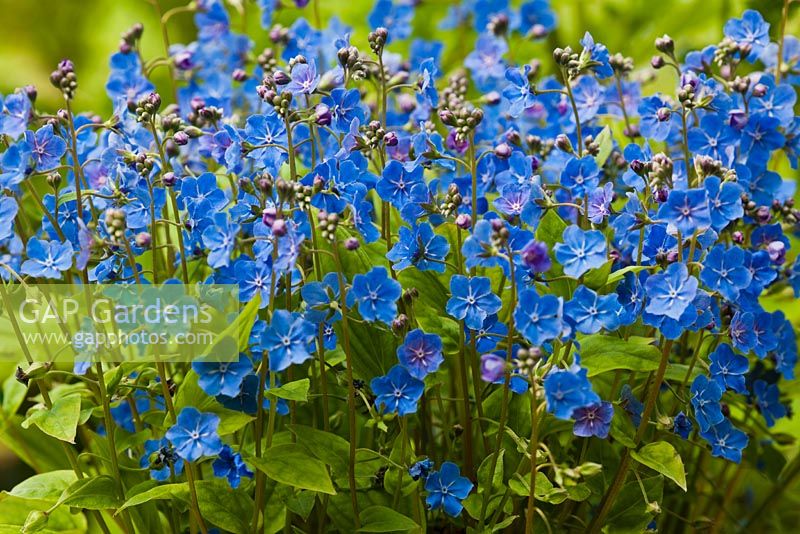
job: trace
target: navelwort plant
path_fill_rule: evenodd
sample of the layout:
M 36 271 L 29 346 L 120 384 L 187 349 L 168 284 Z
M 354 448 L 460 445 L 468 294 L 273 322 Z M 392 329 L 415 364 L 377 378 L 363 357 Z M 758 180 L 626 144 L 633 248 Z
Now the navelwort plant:
M 50 77 L 64 104 L 53 116 L 36 109 L 37 88 L 27 87 L 0 98 L 0 262 L 4 296 L 17 284 L 239 284 L 242 312 L 238 363 L 76 363 L 74 369 L 46 363 L 5 337 L 22 364 L 3 384 L 1 440 L 37 473 L 0 498 L 0 522 L 4 531 L 181 532 L 635 532 L 790 528 L 771 513 L 800 472 L 794 436 L 772 430 L 789 411 L 779 388 L 793 379 L 797 355 L 795 328 L 800 267 L 786 259 L 798 227 L 794 182 L 777 172 L 798 165 L 800 125 L 794 109 L 800 77 L 800 40 L 784 34 L 790 2 L 785 1 L 780 28 L 771 28 L 756 10 L 726 22 L 720 43 L 680 56 L 668 35 L 655 39 L 657 54 L 643 70 L 586 34 L 580 43 L 554 50 L 552 61 L 514 57 L 511 40 L 543 40 L 557 24 L 548 2 L 466 1 L 449 8 L 441 27 L 475 29 L 462 65 L 442 64 L 442 43 L 411 38 L 414 2 L 379 0 L 369 15 L 370 35 L 354 34 L 335 18 L 322 27 L 316 2 L 289 27 L 272 24 L 274 1 L 258 0 L 264 33 L 253 38 L 237 33 L 222 0 L 199 0 L 161 15 L 164 57 L 142 57 L 139 46 L 144 27 L 132 26 L 112 56 L 106 89 L 115 111 L 106 118 L 73 110 L 81 69 L 65 58 Z M 169 22 L 180 13 L 193 13 L 198 40 L 186 45 L 169 42 Z M 651 69 L 669 70 L 675 87 L 667 94 L 644 94 Z M 157 91 L 149 75 L 168 68 L 172 84 Z

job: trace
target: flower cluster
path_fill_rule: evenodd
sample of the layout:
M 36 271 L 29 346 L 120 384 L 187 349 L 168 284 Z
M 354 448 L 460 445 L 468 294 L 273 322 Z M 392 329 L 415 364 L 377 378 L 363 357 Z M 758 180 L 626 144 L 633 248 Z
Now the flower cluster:
M 275 1 L 258 0 L 269 43 L 262 51 L 236 27 L 222 0 L 200 0 L 184 8 L 194 14 L 197 41 L 168 45 L 168 57 L 148 59 L 141 55 L 142 25 L 128 29 L 112 58 L 106 90 L 115 111 L 106 119 L 72 110 L 81 68 L 64 59 L 50 77 L 65 106 L 52 115 L 36 108 L 36 90 L 27 87 L 0 99 L 0 275 L 5 289 L 16 283 L 237 284 L 245 323 L 235 362 L 158 363 L 154 365 L 77 364 L 72 372 L 21 364 L 17 377 L 38 384 L 44 405 L 32 408 L 24 424 L 70 443 L 40 415 L 65 410 L 69 396 L 100 399 L 62 424 L 80 426 L 88 457 L 70 462 L 80 480 L 112 474 L 114 501 L 89 505 L 78 487 L 57 501 L 92 510 L 116 508 L 124 530 L 154 529 L 130 509 L 172 497 L 163 514 L 207 533 L 209 525 L 236 532 L 315 527 L 338 532 L 460 528 L 533 532 L 540 520 L 564 530 L 577 518 L 585 530 L 669 528 L 691 508 L 681 490 L 716 492 L 727 484 L 714 525 L 721 529 L 729 515 L 752 522 L 759 518 L 729 508 L 742 477 L 719 466 L 726 460 L 755 468 L 784 461 L 771 429 L 790 413 L 781 386 L 793 378 L 798 355 L 794 319 L 800 287 L 794 181 L 783 176 L 800 158 L 800 118 L 794 114 L 800 80 L 800 40 L 776 31 L 754 10 L 727 22 L 720 43 L 679 56 L 670 36 L 658 37 L 652 63 L 642 70 L 586 33 L 579 44 L 553 50 L 552 63 L 512 60 L 515 40 L 543 40 L 556 26 L 549 0 L 522 2 L 467 0 L 450 8 L 441 26 L 475 31 L 462 66 L 445 64 L 442 43 L 413 38 L 406 58 L 392 51 L 412 34 L 414 2 L 378 0 L 368 18 L 372 32 L 360 36 L 334 17 L 323 27 L 300 16 L 288 27 L 273 23 Z M 675 90 L 646 96 L 648 71 L 667 70 Z M 156 88 L 149 75 L 158 64 L 169 68 L 171 87 Z M 660 506 L 681 512 L 659 516 Z

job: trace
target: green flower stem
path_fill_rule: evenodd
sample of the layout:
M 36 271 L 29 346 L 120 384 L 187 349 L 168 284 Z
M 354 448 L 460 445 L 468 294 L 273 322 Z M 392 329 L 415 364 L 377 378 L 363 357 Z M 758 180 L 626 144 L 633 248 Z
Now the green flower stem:
M 353 379 L 352 356 L 350 344 L 346 297 L 346 282 L 344 278 L 343 269 L 338 248 L 338 242 L 334 241 L 332 248 L 337 269 L 337 274 L 339 286 L 341 315 L 342 315 L 342 327 L 348 388 L 348 412 L 349 446 L 348 478 L 352 509 L 354 516 L 354 524 L 357 531 L 361 526 L 360 522 L 355 477 L 356 449 L 356 428 L 355 397 L 356 393 Z
M 471 405 L 469 394 L 469 388 L 467 372 L 467 363 L 465 347 L 465 326 L 463 321 L 460 321 L 459 326 L 460 331 L 459 344 L 459 353 L 457 362 L 459 378 L 460 379 L 459 386 L 460 390 L 458 394 L 462 401 L 462 420 L 464 443 L 464 453 L 465 471 L 470 476 L 475 476 L 474 465 L 473 436 Z
M 596 534 L 604 526 L 604 522 L 622 487 L 626 478 L 631 459 L 630 454 L 630 449 L 626 447 L 623 451 L 618 469 L 614 478 L 603 498 L 599 510 L 588 527 L 589 534 Z M 650 416 L 654 408 L 664 376 L 673 344 L 672 340 L 664 340 L 662 336 L 663 347 L 661 361 L 648 390 L 648 395 L 644 407 L 640 424 L 634 437 L 634 444 L 638 445 L 648 427 Z
M 569 79 L 566 72 L 562 68 L 562 76 L 568 98 L 570 102 L 576 124 L 576 133 L 578 149 L 577 155 L 580 159 L 583 153 L 583 144 L 582 129 L 576 102 L 573 93 Z
M 788 18 L 789 6 L 791 0 L 783 0 L 783 5 L 780 26 L 780 34 L 778 43 L 777 59 L 775 77 L 775 83 L 777 87 L 781 82 L 783 72 L 783 55 L 786 23 Z
M 502 442 L 505 431 L 505 427 L 508 415 L 509 391 L 511 372 L 509 367 L 512 357 L 514 334 L 514 321 L 509 321 L 506 355 L 506 368 L 503 386 L 503 395 L 499 420 L 496 442 L 491 461 L 488 480 L 491 487 L 484 489 L 484 495 L 480 513 L 479 528 L 484 525 L 487 510 L 492 491 L 491 485 L 496 471 L 499 455 L 502 446 Z M 516 307 L 517 295 L 517 291 L 513 251 L 508 247 L 508 259 L 510 270 L 509 278 L 511 285 L 511 298 L 509 306 L 511 311 Z M 536 460 L 532 459 L 534 466 Z
M 526 512 L 526 532 L 534 532 L 534 528 L 536 512 L 535 498 L 536 476 L 537 471 L 536 458 L 539 443 L 538 432 L 538 407 L 536 375 L 533 369 L 530 373 L 531 389 L 530 393 L 531 423 L 531 433 L 529 445 L 530 463 L 531 461 L 530 474 L 530 480 L 529 484 L 530 488 Z

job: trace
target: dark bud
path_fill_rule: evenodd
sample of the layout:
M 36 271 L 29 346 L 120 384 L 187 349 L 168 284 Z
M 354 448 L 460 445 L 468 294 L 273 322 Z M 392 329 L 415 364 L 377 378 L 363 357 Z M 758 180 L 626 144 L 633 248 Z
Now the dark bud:
M 273 79 L 275 84 L 281 86 L 286 85 L 291 82 L 291 77 L 283 71 L 276 71 L 273 75 Z
M 574 151 L 571 142 L 567 135 L 563 134 L 559 134 L 555 140 L 555 145 L 559 150 L 572 154 Z
M 651 67 L 657 70 L 663 68 L 666 64 L 666 63 L 663 57 L 659 55 L 655 55 L 651 58 L 650 63 Z
M 317 125 L 324 126 L 330 125 L 332 121 L 332 114 L 329 107 L 325 104 L 320 103 L 316 106 L 315 111 L 315 122 Z
M 408 316 L 404 314 L 401 314 L 392 321 L 391 325 L 392 331 L 396 334 L 402 334 L 407 327 L 409 322 Z
M 736 110 L 730 111 L 729 116 L 729 123 L 732 128 L 736 130 L 742 130 L 746 125 L 748 121 L 747 114 L 742 110 Z
M 144 248 L 149 248 L 152 242 L 152 236 L 147 232 L 141 232 L 136 235 L 135 239 L 135 243 L 137 247 Z
M 737 244 L 743 244 L 744 242 L 744 234 L 740 231 L 734 231 L 731 236 L 733 242 Z
M 671 55 L 674 53 L 674 42 L 672 38 L 666 34 L 661 37 L 656 38 L 655 42 L 655 46 L 658 51 Z
M 36 101 L 38 94 L 37 88 L 33 85 L 27 85 L 23 87 L 23 90 L 30 101 L 33 103 Z
M 666 202 L 668 198 L 669 194 L 669 189 L 665 187 L 654 190 L 653 197 L 656 202 L 660 204 Z
M 638 124 L 631 124 L 626 126 L 623 132 L 626 137 L 633 139 L 639 137 L 641 134 L 640 129 Z
M 177 178 L 174 173 L 175 172 L 167 172 L 163 174 L 162 179 L 163 184 L 167 187 L 172 187 L 176 184 L 177 180 Z
M 183 146 L 187 144 L 190 138 L 188 134 L 184 131 L 180 131 L 175 133 L 173 137 L 174 142 L 179 146 Z
M 501 102 L 501 94 L 496 91 L 491 91 L 482 97 L 482 101 L 488 105 L 494 106 Z
M 720 402 L 720 409 L 724 417 L 730 417 L 730 408 L 728 404 L 724 402 Z
M 26 374 L 24 370 L 19 366 L 16 368 L 15 375 L 15 379 L 19 382 L 27 386 L 29 382 L 29 379 Z
M 755 215 L 756 220 L 761 224 L 765 224 L 769 223 L 772 217 L 769 207 L 765 206 L 761 206 L 757 208 Z
M 248 78 L 248 74 L 242 69 L 235 69 L 232 74 L 232 76 L 233 80 L 240 83 L 246 81 Z
M 456 125 L 456 121 L 457 119 L 455 114 L 451 111 L 447 109 L 441 109 L 438 113 L 440 119 L 444 124 L 448 126 L 452 126 Z
M 506 143 L 501 143 L 494 148 L 494 155 L 501 159 L 506 159 L 510 157 L 512 153 L 511 147 Z
M 663 107 L 658 109 L 656 114 L 657 118 L 660 122 L 664 122 L 670 119 L 672 113 L 670 109 L 666 107 Z
M 460 437 L 463 434 L 464 430 L 461 424 L 456 424 L 452 426 L 451 431 L 451 438 L 456 438 Z
M 55 189 L 60 185 L 61 181 L 61 175 L 57 173 L 53 173 L 49 174 L 46 179 L 48 184 Z
M 768 88 L 765 84 L 764 84 L 759 83 L 754 86 L 752 91 L 752 95 L 757 98 L 760 98 L 766 95 Z
M 184 71 L 189 70 L 194 66 L 193 59 L 193 54 L 188 51 L 184 50 L 175 54 L 172 59 L 175 67 L 180 70 Z
M 399 142 L 398 135 L 394 132 L 389 132 L 384 135 L 383 140 L 385 145 L 391 147 L 397 146 Z
M 287 234 L 288 228 L 285 219 L 276 219 L 273 223 L 271 228 L 274 236 L 278 237 L 282 237 Z
M 206 104 L 203 98 L 197 96 L 192 98 L 190 102 L 190 106 L 193 111 L 198 111 L 205 107 Z
M 345 241 L 344 243 L 346 250 L 350 251 L 354 251 L 358 249 L 360 247 L 360 243 L 356 237 L 348 237 Z

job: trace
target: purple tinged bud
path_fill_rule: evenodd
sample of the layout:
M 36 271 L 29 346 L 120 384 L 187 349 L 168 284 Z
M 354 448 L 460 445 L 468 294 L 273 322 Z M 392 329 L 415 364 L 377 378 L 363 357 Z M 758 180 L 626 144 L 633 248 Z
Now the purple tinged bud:
M 547 36 L 547 30 L 545 26 L 541 24 L 534 24 L 529 32 L 529 33 L 533 39 L 541 39 Z
M 332 115 L 329 106 L 321 103 L 316 106 L 315 111 L 315 122 L 317 125 L 324 126 L 330 125 L 332 121 Z
M 660 122 L 664 122 L 670 119 L 672 113 L 670 109 L 666 107 L 663 107 L 658 109 L 656 114 L 657 118 Z
M 393 147 L 398 145 L 399 141 L 397 134 L 394 132 L 389 132 L 384 135 L 383 141 L 386 146 Z
M 206 104 L 204 100 L 200 97 L 193 97 L 190 102 L 190 107 L 191 107 L 193 111 L 197 111 L 205 107 Z
M 265 208 L 262 212 L 262 222 L 268 227 L 272 227 L 276 220 L 277 215 L 277 211 L 274 206 L 270 206 Z
M 180 146 L 183 146 L 187 144 L 190 138 L 188 134 L 183 131 L 179 131 L 174 134 L 173 139 L 176 144 Z
M 130 53 L 133 49 L 131 45 L 127 42 L 123 40 L 124 41 L 121 41 L 118 49 L 120 53 L 125 54 L 126 54 Z
M 146 232 L 141 232 L 135 236 L 135 243 L 137 247 L 144 248 L 148 248 L 152 242 L 152 238 L 150 234 Z
M 531 172 L 536 173 L 540 167 L 540 162 L 539 158 L 535 156 L 531 156 Z
M 756 211 L 755 217 L 758 222 L 762 224 L 768 223 L 771 219 L 771 213 L 769 207 L 765 206 L 760 206 Z
M 640 160 L 634 159 L 629 165 L 632 171 L 638 175 L 643 175 L 646 169 L 646 164 Z
M 177 183 L 177 178 L 174 172 L 169 172 L 163 173 L 162 180 L 163 184 L 167 187 L 172 187 Z
M 760 98 L 766 95 L 768 88 L 766 85 L 759 83 L 754 86 L 752 91 L 752 95 L 757 98 Z
M 464 230 L 471 228 L 472 222 L 470 214 L 465 214 L 461 213 L 456 217 L 455 224 L 460 228 Z
M 26 85 L 23 89 L 28 98 L 32 103 L 36 101 L 38 94 L 38 93 L 37 89 L 35 85 Z
M 559 134 L 555 139 L 554 144 L 558 149 L 568 153 L 573 153 L 573 148 L 571 142 L 567 135 L 563 134 Z
M 545 243 L 533 240 L 528 243 L 523 249 L 521 253 L 522 262 L 531 272 L 540 273 L 548 271 L 551 267 L 551 260 L 548 253 L 548 249 Z
M 663 68 L 665 65 L 665 61 L 663 57 L 659 55 L 654 55 L 651 59 L 650 63 L 651 67 L 658 70 L 659 69 Z
M 483 100 L 486 104 L 491 105 L 496 105 L 500 103 L 502 98 L 500 93 L 496 91 L 492 91 L 483 96 Z
M 397 98 L 397 102 L 400 108 L 403 113 L 411 113 L 417 106 L 415 99 L 410 95 L 406 93 L 401 93 Z
M 492 219 L 491 221 L 491 225 L 494 232 L 497 232 L 504 228 L 505 225 L 501 219 Z
M 461 154 L 465 153 L 469 146 L 469 142 L 467 139 L 463 139 L 459 140 L 457 136 L 457 131 L 454 129 L 449 132 L 447 137 L 445 143 L 448 149 L 453 150 Z
M 660 204 L 666 202 L 668 198 L 669 194 L 669 189 L 666 187 L 662 187 L 653 192 L 653 197 L 656 202 Z
M 668 263 L 673 263 L 677 261 L 678 259 L 678 254 L 677 250 L 670 250 L 667 254 L 667 259 Z
M 184 50 L 177 53 L 173 56 L 173 63 L 177 69 L 185 71 L 185 70 L 189 70 L 194 67 L 193 58 L 193 54 L 186 50 Z
M 278 71 L 273 74 L 273 79 L 276 85 L 283 86 L 281 85 L 286 85 L 291 82 L 291 77 L 286 73 L 282 71 Z
M 512 153 L 511 147 L 506 143 L 501 143 L 494 148 L 494 155 L 501 159 L 506 159 L 510 157 Z
M 238 68 L 233 71 L 232 76 L 233 80 L 240 83 L 246 81 L 249 77 L 246 71 L 242 69 Z
M 737 244 L 743 244 L 745 239 L 744 240 L 744 235 L 740 230 L 739 232 L 738 230 L 733 232 L 731 237 L 732 237 L 733 242 Z
M 748 119 L 747 115 L 745 111 L 740 109 L 736 109 L 729 112 L 729 122 L 730 126 L 736 130 L 741 130 L 747 125 Z
M 350 251 L 354 251 L 358 249 L 360 247 L 360 243 L 357 238 L 353 237 L 350 237 L 346 239 L 344 243 L 346 250 Z
M 482 380 L 491 383 L 497 382 L 505 376 L 506 368 L 506 363 L 505 359 L 493 353 L 481 355 L 481 376 Z
M 771 261 L 776 265 L 781 265 L 785 262 L 786 256 L 785 244 L 781 241 L 773 241 L 768 244 L 767 250 Z
M 282 237 L 287 234 L 288 228 L 285 219 L 278 219 L 273 222 L 271 229 L 274 236 L 278 237 Z

